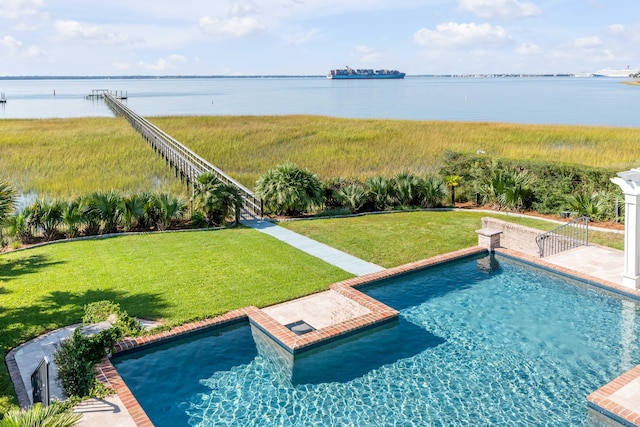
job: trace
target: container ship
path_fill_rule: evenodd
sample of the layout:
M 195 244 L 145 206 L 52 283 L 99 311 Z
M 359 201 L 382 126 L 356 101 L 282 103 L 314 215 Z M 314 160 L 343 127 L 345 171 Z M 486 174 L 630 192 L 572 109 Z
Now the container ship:
M 394 70 L 353 69 L 348 66 L 344 69 L 336 69 L 332 70 L 328 73 L 327 78 L 332 79 L 403 79 L 407 74 Z

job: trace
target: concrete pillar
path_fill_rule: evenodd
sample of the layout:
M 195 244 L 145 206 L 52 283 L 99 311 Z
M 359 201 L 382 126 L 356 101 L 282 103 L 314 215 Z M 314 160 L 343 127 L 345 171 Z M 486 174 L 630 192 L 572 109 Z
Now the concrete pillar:
M 487 249 L 492 252 L 498 247 L 500 247 L 500 236 L 503 232 L 501 230 L 489 228 L 483 228 L 475 231 L 478 235 L 478 246 L 483 247 Z
M 621 188 L 625 196 L 625 230 L 624 259 L 623 286 L 635 289 L 640 289 L 640 214 L 639 210 L 640 196 L 640 169 L 633 169 L 628 171 L 618 173 L 618 178 L 613 178 L 610 180 Z

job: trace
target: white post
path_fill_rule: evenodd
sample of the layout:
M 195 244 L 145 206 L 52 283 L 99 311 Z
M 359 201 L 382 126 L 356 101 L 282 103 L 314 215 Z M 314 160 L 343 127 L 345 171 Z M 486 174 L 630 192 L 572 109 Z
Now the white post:
M 640 235 L 640 213 L 639 209 L 640 199 L 640 169 L 633 169 L 628 171 L 618 173 L 618 178 L 613 178 L 610 180 L 621 188 L 625 196 L 625 232 L 624 255 L 624 268 L 622 285 L 634 289 L 640 289 Z

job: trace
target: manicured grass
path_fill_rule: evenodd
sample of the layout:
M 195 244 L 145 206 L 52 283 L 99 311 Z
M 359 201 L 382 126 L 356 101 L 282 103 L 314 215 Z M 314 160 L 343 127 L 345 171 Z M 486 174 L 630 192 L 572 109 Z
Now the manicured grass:
M 279 164 L 291 162 L 316 172 L 324 179 L 339 177 L 364 179 L 374 175 L 390 176 L 405 171 L 421 175 L 438 169 L 446 150 L 472 154 L 482 149 L 489 157 L 559 162 L 624 170 L 637 165 L 640 148 L 640 129 L 633 128 L 485 123 L 367 119 L 348 119 L 313 116 L 245 116 L 241 117 L 153 117 L 151 121 L 247 186 L 252 189 L 258 177 Z
M 5 180 L 22 193 L 32 193 L 44 197 L 68 199 L 97 191 L 117 190 L 123 193 L 150 191 L 169 192 L 178 195 L 188 195 L 185 184 L 181 183 L 173 171 L 164 161 L 123 118 L 80 118 L 75 119 L 21 120 L 0 120 L 0 181 Z
M 432 211 L 369 215 L 347 218 L 283 222 L 282 226 L 366 260 L 388 268 L 446 253 L 477 244 L 477 235 L 474 231 L 480 228 L 482 217 L 490 216 L 546 231 L 556 228 L 558 224 L 542 220 L 476 212 L 462 212 Z M 623 250 L 623 236 L 592 231 L 589 236 L 592 242 Z
M 250 305 L 262 307 L 325 289 L 333 283 L 353 276 L 254 230 L 242 228 L 217 231 L 152 234 L 63 243 L 0 255 L 0 342 L 3 358 L 11 348 L 44 332 L 81 321 L 84 304 L 104 299 L 117 302 L 131 315 L 144 318 L 162 319 L 169 324 L 178 324 L 194 319 L 214 316 L 238 308 Z M 5 412 L 9 404 L 16 403 L 11 383 L 4 363 L 0 372 L 0 414 Z

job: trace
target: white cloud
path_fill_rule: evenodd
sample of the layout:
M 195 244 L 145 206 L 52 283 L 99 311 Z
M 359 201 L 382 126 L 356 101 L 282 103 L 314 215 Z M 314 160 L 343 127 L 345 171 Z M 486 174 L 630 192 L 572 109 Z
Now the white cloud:
M 129 70 L 133 68 L 131 64 L 127 63 L 123 63 L 117 62 L 111 64 L 112 66 L 115 70 L 124 71 Z
M 258 5 L 251 1 L 236 1 L 238 0 L 232 2 L 230 13 L 230 16 L 238 17 L 242 17 L 260 14 L 263 12 Z
M 590 49 L 599 47 L 603 45 L 602 41 L 599 37 L 595 36 L 588 36 L 586 37 L 580 37 L 575 39 L 570 42 L 570 46 L 574 48 L 581 49 Z
M 175 69 L 181 64 L 187 62 L 187 58 L 181 55 L 174 55 L 169 56 L 165 58 L 160 58 L 156 63 L 150 64 L 143 61 L 139 61 L 139 66 L 144 69 L 151 71 L 158 72 L 162 72 Z
M 41 49 L 34 45 L 25 46 L 24 43 L 8 35 L 0 38 L 0 51 L 5 53 L 1 56 L 9 57 L 32 58 L 43 56 L 46 54 Z
M 526 2 L 520 2 L 516 0 L 459 0 L 459 9 L 466 12 L 471 12 L 484 19 L 494 19 L 498 18 L 505 19 L 510 19 L 528 17 L 540 15 L 541 11 L 534 3 Z
M 292 45 L 301 45 L 313 40 L 317 39 L 317 36 L 321 33 L 316 29 L 312 29 L 303 33 L 291 34 L 284 35 L 283 39 L 287 44 Z
M 55 28 L 59 35 L 66 39 L 78 39 L 100 44 L 119 45 L 129 43 L 129 38 L 126 34 L 110 32 L 97 25 L 84 25 L 76 21 L 70 21 L 56 21 L 54 24 Z
M 234 17 L 227 19 L 223 19 L 206 16 L 199 20 L 200 27 L 205 33 L 213 35 L 218 35 L 234 37 L 238 38 L 257 35 L 265 31 L 267 27 L 254 17 Z
M 362 45 L 355 46 L 355 51 L 352 56 L 358 63 L 367 64 L 375 63 L 379 61 L 384 58 L 384 54 L 381 52 Z
M 443 24 L 438 24 L 435 31 L 423 28 L 414 33 L 414 41 L 417 45 L 441 48 L 456 48 L 477 47 L 489 45 L 498 45 L 505 44 L 511 41 L 511 38 L 504 28 L 487 24 L 463 23 L 461 24 L 450 22 Z
M 608 27 L 609 32 L 615 34 L 617 34 L 625 32 L 626 29 L 624 25 L 620 24 L 613 24 Z
M 541 47 L 535 44 L 529 43 L 523 43 L 517 48 L 516 52 L 521 55 L 532 55 L 541 53 L 542 51 Z
M 16 19 L 22 17 L 31 16 L 39 14 L 41 9 L 45 6 L 43 0 L 2 0 L 0 7 L 0 18 Z

